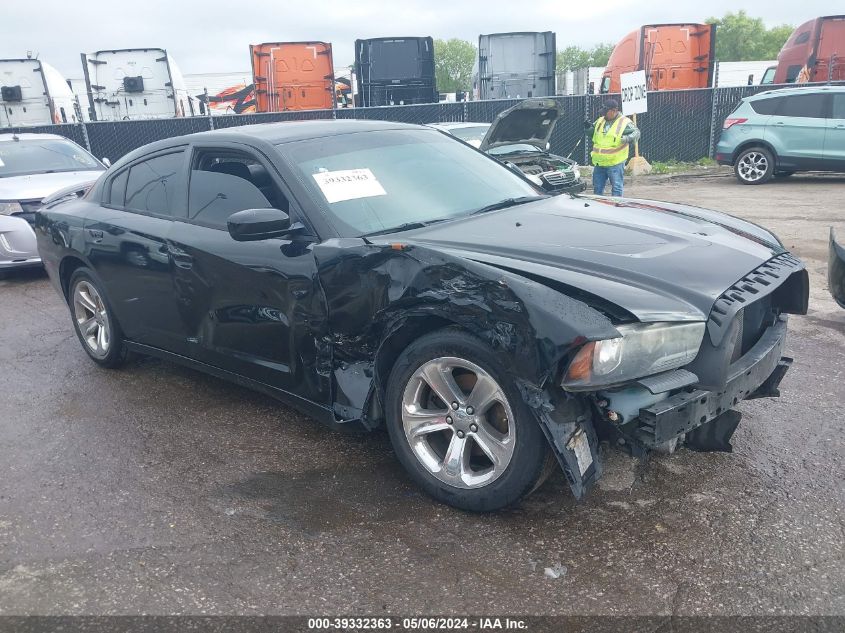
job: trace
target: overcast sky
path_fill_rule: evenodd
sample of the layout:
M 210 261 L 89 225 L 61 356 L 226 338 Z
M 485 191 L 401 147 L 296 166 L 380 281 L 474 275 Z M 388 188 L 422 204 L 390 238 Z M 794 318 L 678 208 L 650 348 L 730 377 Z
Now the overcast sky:
M 371 0 L 262 1 L 250 0 L 112 0 L 91 2 L 0 0 L 3 5 L 0 21 L 0 59 L 24 57 L 28 50 L 59 69 L 68 78 L 82 77 L 79 53 L 114 48 L 155 47 L 168 49 L 184 73 L 246 71 L 249 67 L 248 44 L 272 41 L 322 40 L 332 42 L 336 68 L 353 63 L 353 43 L 356 38 L 430 35 L 436 38 L 457 37 L 477 42 L 478 33 L 555 30 L 559 49 L 571 44 L 586 46 L 619 38 L 643 24 L 667 22 L 703 22 L 708 16 L 744 9 L 751 15 L 762 17 L 768 26 L 786 23 L 795 25 L 821 15 L 835 13 L 831 2 L 804 0 L 800 2 L 773 2 L 769 0 L 671 0 L 663 3 L 632 0 L 571 1 L 567 0 L 401 0 L 390 2 Z

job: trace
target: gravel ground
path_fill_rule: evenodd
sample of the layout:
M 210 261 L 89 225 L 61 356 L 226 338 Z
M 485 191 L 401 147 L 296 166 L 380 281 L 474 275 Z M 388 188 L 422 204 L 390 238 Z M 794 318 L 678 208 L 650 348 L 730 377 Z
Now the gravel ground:
M 745 403 L 732 454 L 703 454 L 682 450 L 641 462 L 610 448 L 606 476 L 585 500 L 577 504 L 559 474 L 518 508 L 486 516 L 463 513 L 435 503 L 411 485 L 393 457 L 386 435 L 361 436 L 332 432 L 265 397 L 181 367 L 147 358 L 118 371 L 101 370 L 88 361 L 72 332 L 67 309 L 42 274 L 20 274 L 0 282 L 0 318 L 4 324 L 0 354 L 0 614 L 187 614 L 452 613 L 722 615 L 816 614 L 845 615 L 845 507 L 842 421 L 845 315 L 828 296 L 824 274 L 829 224 L 845 222 L 843 177 L 802 175 L 759 187 L 740 186 L 726 170 L 708 169 L 691 176 L 651 177 L 627 182 L 627 195 L 693 203 L 739 215 L 773 228 L 811 270 L 810 315 L 792 319 L 788 350 L 796 361 L 782 384 L 783 398 Z

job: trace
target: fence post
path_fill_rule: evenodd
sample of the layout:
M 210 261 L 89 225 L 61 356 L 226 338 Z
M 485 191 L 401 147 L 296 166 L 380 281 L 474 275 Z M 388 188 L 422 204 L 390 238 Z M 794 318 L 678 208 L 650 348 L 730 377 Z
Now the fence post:
M 86 150 L 91 154 L 91 145 L 86 124 L 83 118 L 78 95 L 74 95 L 74 106 L 76 113 L 78 124 L 80 125 Z
M 589 165 L 590 163 L 589 147 L 588 146 L 589 142 L 587 129 L 583 130 L 583 162 L 580 164 Z M 588 109 L 590 98 L 589 94 L 582 95 L 583 104 L 584 120 L 592 120 L 591 115 Z
M 213 118 L 211 111 L 209 98 L 209 94 L 206 86 L 204 89 L 204 97 L 206 113 L 208 118 L 209 131 L 215 130 Z
M 718 109 L 718 94 L 719 88 L 712 88 L 711 103 L 710 130 L 708 150 L 708 158 L 713 158 L 715 154 L 715 143 L 716 121 L 716 116 Z

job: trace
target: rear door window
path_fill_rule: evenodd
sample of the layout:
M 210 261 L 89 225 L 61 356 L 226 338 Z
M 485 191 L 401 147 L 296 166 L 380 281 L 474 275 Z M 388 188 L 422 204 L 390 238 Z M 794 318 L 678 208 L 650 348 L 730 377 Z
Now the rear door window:
M 776 114 L 779 105 L 783 99 L 779 97 L 771 98 L 752 101 L 750 103 L 751 107 L 757 114 L 770 115 Z
M 787 96 L 783 98 L 783 102 L 778 109 L 777 115 L 786 117 L 824 118 L 825 114 L 827 95 L 820 93 L 815 94 L 795 95 Z
M 123 207 L 125 203 L 125 195 L 129 172 L 128 168 L 116 175 L 111 181 L 108 203 L 112 206 Z
M 832 113 L 832 118 L 845 120 L 845 93 L 840 94 L 833 94 Z
M 162 155 L 137 163 L 130 168 L 127 183 L 125 201 L 125 208 L 129 210 L 152 213 L 162 215 L 178 215 L 175 206 L 177 202 L 176 196 L 184 160 L 184 151 L 180 151 Z

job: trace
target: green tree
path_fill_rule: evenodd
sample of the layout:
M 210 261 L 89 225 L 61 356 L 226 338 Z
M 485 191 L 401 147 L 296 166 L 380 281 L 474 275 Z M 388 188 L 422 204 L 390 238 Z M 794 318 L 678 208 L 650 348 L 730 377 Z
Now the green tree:
M 606 66 L 608 60 L 614 48 L 614 44 L 610 43 L 601 43 L 595 45 L 591 48 L 584 48 L 572 45 L 565 48 L 557 53 L 556 62 L 557 70 L 573 70 L 593 66 Z
M 728 12 L 721 18 L 710 17 L 707 23 L 716 25 L 716 57 L 718 61 L 742 61 L 775 59 L 780 49 L 793 30 L 793 26 L 783 25 L 767 29 L 761 18 L 751 18 L 743 9 L 736 13 Z
M 477 54 L 475 45 L 468 41 L 455 38 L 447 40 L 437 39 L 434 44 L 435 73 L 438 92 L 446 93 L 471 90 L 472 84 L 472 73 Z

